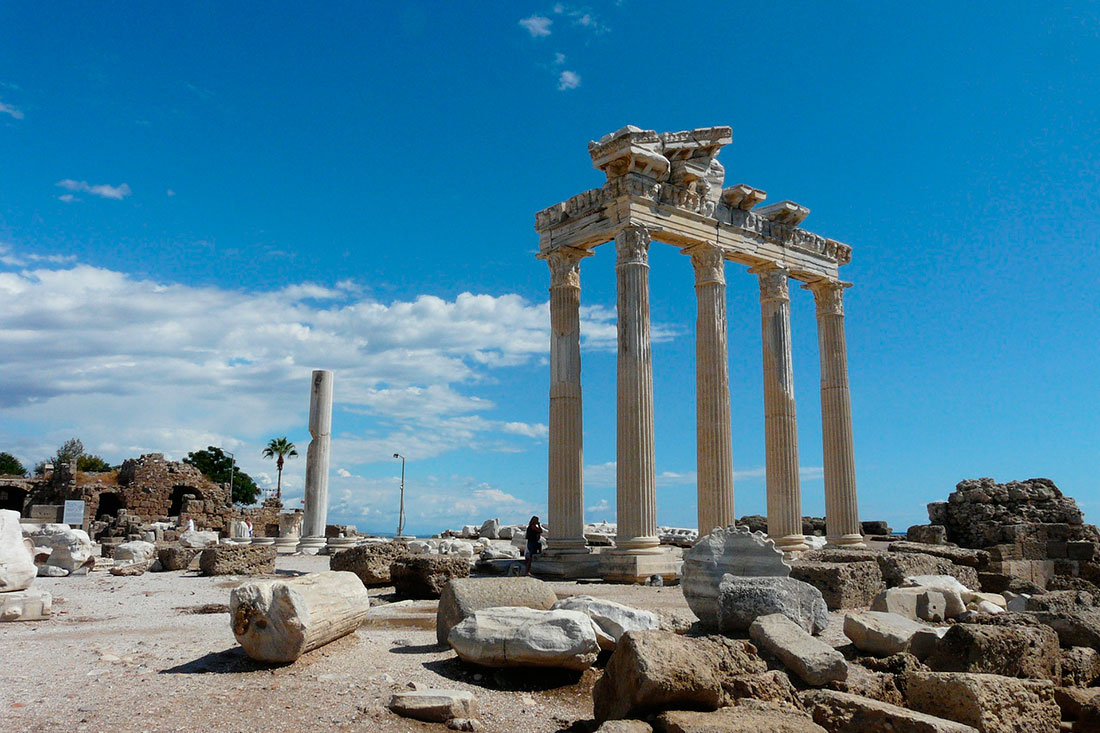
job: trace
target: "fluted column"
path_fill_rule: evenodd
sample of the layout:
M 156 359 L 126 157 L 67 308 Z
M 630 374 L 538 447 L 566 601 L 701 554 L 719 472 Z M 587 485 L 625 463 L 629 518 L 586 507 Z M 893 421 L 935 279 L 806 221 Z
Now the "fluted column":
M 788 281 L 789 270 L 783 267 L 769 265 L 752 269 L 759 277 L 761 303 L 766 444 L 766 483 L 768 534 L 784 552 L 807 549 L 801 525 L 800 489 L 797 437 L 797 424 L 793 378 Z
M 648 230 L 641 226 L 628 226 L 616 238 L 617 260 L 617 294 L 618 348 L 617 377 L 617 551 L 640 552 L 651 550 L 660 552 L 657 534 L 652 375 L 648 281 L 648 249 L 651 238 Z
M 554 554 L 587 553 L 584 536 L 583 495 L 583 445 L 580 342 L 580 291 L 579 270 L 580 260 L 589 254 L 583 250 L 565 247 L 551 252 L 546 256 L 551 273 L 550 301 L 551 323 L 551 339 L 550 350 L 551 372 L 549 422 L 548 508 L 549 538 L 549 551 Z
M 311 441 L 307 450 L 305 484 L 305 506 L 301 540 L 298 546 L 298 552 L 315 555 L 325 544 L 328 503 L 328 484 L 333 388 L 333 371 L 315 369 L 312 373 L 310 398 L 309 427 Z
M 861 545 L 863 541 L 859 519 L 854 458 L 843 305 L 843 292 L 850 284 L 837 281 L 822 280 L 803 287 L 814 292 L 818 327 L 821 377 L 822 426 L 827 539 L 830 544 L 841 546 Z
M 727 342 L 726 289 L 723 252 L 713 245 L 698 245 L 688 250 L 695 273 L 695 287 L 697 298 L 696 347 L 697 449 L 697 507 L 699 536 L 703 537 L 715 527 L 726 527 L 735 523 L 728 355 Z

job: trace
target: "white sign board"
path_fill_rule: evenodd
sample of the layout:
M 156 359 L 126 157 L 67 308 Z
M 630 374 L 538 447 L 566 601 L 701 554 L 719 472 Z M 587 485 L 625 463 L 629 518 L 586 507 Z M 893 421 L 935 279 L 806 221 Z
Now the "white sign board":
M 63 518 L 62 524 L 82 526 L 84 521 L 85 502 L 81 500 L 66 500 L 64 503 Z

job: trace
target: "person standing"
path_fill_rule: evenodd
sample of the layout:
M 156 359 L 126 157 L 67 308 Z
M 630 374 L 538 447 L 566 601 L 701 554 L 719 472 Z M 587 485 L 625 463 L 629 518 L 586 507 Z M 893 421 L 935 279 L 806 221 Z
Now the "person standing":
M 539 517 L 533 516 L 530 521 L 526 530 L 526 548 L 525 552 L 526 570 L 526 574 L 530 576 L 534 555 L 541 551 L 541 537 L 544 530 L 539 521 Z

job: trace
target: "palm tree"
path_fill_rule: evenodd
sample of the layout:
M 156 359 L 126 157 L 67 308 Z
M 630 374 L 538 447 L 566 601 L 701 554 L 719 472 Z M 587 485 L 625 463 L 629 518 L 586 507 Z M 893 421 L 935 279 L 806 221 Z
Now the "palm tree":
M 288 441 L 285 436 L 278 438 L 274 438 L 270 440 L 267 446 L 263 451 L 263 457 L 268 458 L 277 458 L 278 483 L 277 484 L 277 498 L 281 500 L 281 475 L 284 464 L 284 458 L 289 457 L 294 457 L 298 455 L 294 444 Z

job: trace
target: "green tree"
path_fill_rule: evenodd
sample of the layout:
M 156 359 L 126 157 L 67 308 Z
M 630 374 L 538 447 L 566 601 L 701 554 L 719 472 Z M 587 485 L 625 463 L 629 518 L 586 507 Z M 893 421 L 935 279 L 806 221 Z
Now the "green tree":
M 250 476 L 234 466 L 233 459 L 220 448 L 209 445 L 207 449 L 189 453 L 184 462 L 196 467 L 208 478 L 217 483 L 228 484 L 232 481 L 232 501 L 241 504 L 251 504 L 255 502 L 260 493 L 260 489 Z
M 76 467 L 78 471 L 87 472 L 106 472 L 112 470 L 111 466 L 103 459 L 97 455 L 84 453 L 77 457 Z
M 267 446 L 261 454 L 266 458 L 277 458 L 277 498 L 281 500 L 281 475 L 284 465 L 284 459 L 298 456 L 295 445 L 285 437 L 275 438 L 270 440 Z
M 78 458 L 84 454 L 84 448 L 81 440 L 74 437 L 64 442 L 58 449 L 55 456 L 52 460 L 56 470 L 60 465 L 67 464 L 71 461 L 80 459 Z
M 21 476 L 26 474 L 26 470 L 22 463 L 17 458 L 11 454 L 6 452 L 0 452 L 0 475 L 19 475 Z

